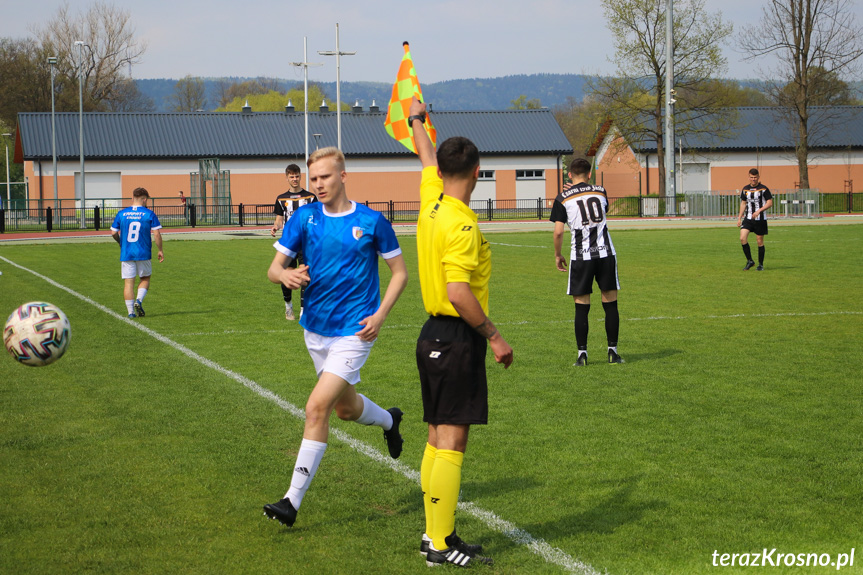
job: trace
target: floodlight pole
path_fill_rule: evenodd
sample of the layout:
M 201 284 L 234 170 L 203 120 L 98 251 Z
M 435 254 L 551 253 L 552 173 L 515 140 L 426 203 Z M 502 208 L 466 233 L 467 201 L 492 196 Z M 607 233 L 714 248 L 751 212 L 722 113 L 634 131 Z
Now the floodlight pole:
M 85 165 L 83 141 L 83 77 L 84 63 L 83 56 L 84 42 L 79 40 L 74 43 L 79 49 L 79 142 L 80 164 L 81 219 L 80 228 L 86 228 L 86 204 L 85 181 Z
M 666 190 L 666 215 L 676 215 L 675 157 L 674 108 L 676 92 L 673 88 L 674 84 L 674 63 L 673 43 L 674 39 L 673 28 L 673 0 L 666 0 L 666 77 L 665 94 L 666 98 L 664 146 L 665 150 Z
M 304 68 L 304 106 L 305 128 L 305 161 L 308 162 L 309 154 L 309 119 L 308 114 L 309 110 L 308 101 L 308 66 L 321 66 L 321 63 L 309 63 L 307 57 L 307 37 L 304 37 L 304 47 L 303 62 L 291 62 L 290 65 Z
M 355 55 L 357 52 L 344 52 L 340 51 L 339 38 L 339 24 L 336 22 L 336 51 L 319 51 L 319 55 L 336 56 L 336 63 L 337 73 L 336 86 L 337 92 L 336 97 L 337 119 L 337 147 L 341 150 L 342 146 L 341 137 L 341 115 L 340 80 L 340 55 Z
M 56 138 L 55 107 L 55 69 L 57 62 L 57 57 L 49 57 L 48 62 L 51 68 L 51 98 L 52 138 L 52 153 L 53 175 L 54 201 L 54 206 L 55 214 L 58 209 L 58 192 L 57 169 Z

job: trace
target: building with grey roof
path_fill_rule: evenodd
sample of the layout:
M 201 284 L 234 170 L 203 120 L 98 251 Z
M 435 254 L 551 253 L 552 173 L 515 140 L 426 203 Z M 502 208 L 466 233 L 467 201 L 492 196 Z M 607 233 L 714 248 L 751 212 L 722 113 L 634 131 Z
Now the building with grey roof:
M 288 108 L 283 112 L 255 112 L 247 108 L 243 112 L 147 113 L 84 113 L 83 120 L 86 200 L 129 198 L 134 187 L 145 186 L 153 197 L 176 198 L 178 190 L 191 190 L 200 177 L 201 159 L 214 158 L 229 180 L 231 203 L 268 204 L 286 188 L 284 169 L 289 162 L 303 166 L 306 154 L 305 114 Z M 432 112 L 439 142 L 456 135 L 469 137 L 480 149 L 482 177 L 473 198 L 477 199 L 553 198 L 560 190 L 562 156 L 573 153 L 570 145 L 549 109 L 537 110 Z M 374 106 L 369 109 L 356 108 L 341 114 L 342 148 L 347 158 L 348 196 L 357 201 L 409 201 L 417 198 L 421 167 L 416 156 L 389 136 L 384 128 L 385 112 Z M 15 149 L 16 162 L 24 162 L 29 199 L 53 199 L 52 119 L 50 113 L 20 113 Z M 60 198 L 80 198 L 79 117 L 77 113 L 58 113 L 55 117 L 58 191 Z M 337 145 L 337 114 L 324 107 L 308 114 L 308 149 Z
M 799 187 L 799 172 L 795 153 L 796 127 L 785 109 L 766 107 L 737 108 L 736 128 L 726 134 L 718 135 L 703 132 L 680 137 L 675 147 L 677 154 L 677 192 L 714 191 L 733 193 L 747 183 L 747 173 L 750 168 L 759 168 L 763 182 L 774 190 L 789 190 Z M 863 107 L 859 106 L 810 107 L 809 167 L 810 186 L 824 192 L 848 192 L 856 178 L 858 190 L 863 184 Z M 622 140 L 609 122 L 599 131 L 589 153 L 596 158 L 597 180 L 605 182 L 610 194 L 619 195 L 655 194 L 660 189 L 656 142 L 646 142 L 632 145 Z

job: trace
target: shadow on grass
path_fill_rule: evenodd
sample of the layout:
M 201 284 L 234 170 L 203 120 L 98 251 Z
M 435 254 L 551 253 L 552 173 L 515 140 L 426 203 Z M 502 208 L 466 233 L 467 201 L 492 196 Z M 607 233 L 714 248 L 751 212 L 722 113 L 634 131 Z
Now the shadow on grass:
M 642 361 L 661 360 L 684 353 L 683 350 L 677 349 L 665 349 L 642 353 L 631 353 L 621 349 L 621 355 L 624 359 L 626 364 Z
M 622 526 L 640 521 L 647 512 L 667 508 L 667 503 L 659 500 L 633 500 L 633 495 L 641 478 L 640 474 L 614 482 L 618 487 L 596 502 L 589 508 L 551 522 L 544 522 L 523 526 L 529 532 L 542 536 L 550 541 L 580 533 L 612 534 Z

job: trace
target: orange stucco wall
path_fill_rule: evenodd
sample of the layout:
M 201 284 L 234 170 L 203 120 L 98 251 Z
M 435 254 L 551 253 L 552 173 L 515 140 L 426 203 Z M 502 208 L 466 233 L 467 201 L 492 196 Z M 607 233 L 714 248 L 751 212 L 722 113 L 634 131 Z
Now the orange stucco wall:
M 496 180 L 496 196 L 498 200 L 512 200 L 516 199 L 516 189 L 515 170 L 496 170 L 495 176 Z
M 644 170 L 640 168 L 639 163 L 633 152 L 621 139 L 617 138 L 611 145 L 609 149 L 603 156 L 596 168 L 596 182 L 604 186 L 610 197 L 634 196 L 644 192 L 645 178 Z
M 844 186 L 846 180 L 856 181 L 858 190 L 863 189 L 863 166 L 857 165 L 809 165 L 810 186 L 826 193 L 839 193 L 847 191 Z M 758 167 L 762 183 L 771 189 L 776 191 L 798 188 L 799 172 L 796 164 L 785 166 L 764 166 Z M 737 190 L 748 183 L 748 167 L 716 167 L 711 170 L 711 187 L 715 190 Z

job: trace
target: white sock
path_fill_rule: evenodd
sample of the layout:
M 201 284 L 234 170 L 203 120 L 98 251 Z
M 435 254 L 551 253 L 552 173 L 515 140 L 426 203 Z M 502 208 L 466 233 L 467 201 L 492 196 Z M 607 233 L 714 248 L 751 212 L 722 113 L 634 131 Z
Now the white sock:
M 293 507 L 297 510 L 299 510 L 302 500 L 318 468 L 327 447 L 326 443 L 319 442 L 303 438 L 292 477 L 290 488 L 284 497 L 289 498 Z
M 134 313 L 134 309 L 133 304 L 134 306 L 134 300 L 125 300 L 125 302 L 127 309 L 127 313 L 130 314 Z
M 137 292 L 137 300 L 143 302 L 143 300 L 146 295 L 148 290 L 145 288 L 139 288 Z
M 293 309 L 292 306 L 292 302 L 285 302 L 285 308 L 286 312 Z
M 362 394 L 358 394 L 364 403 L 364 408 L 362 413 L 356 422 L 365 425 L 375 425 L 381 427 L 385 430 L 391 430 L 393 423 L 392 415 L 388 412 L 370 400 Z
M 615 346 L 613 347 L 609 346 L 608 349 L 609 351 L 613 351 L 616 355 L 617 353 L 617 347 Z

